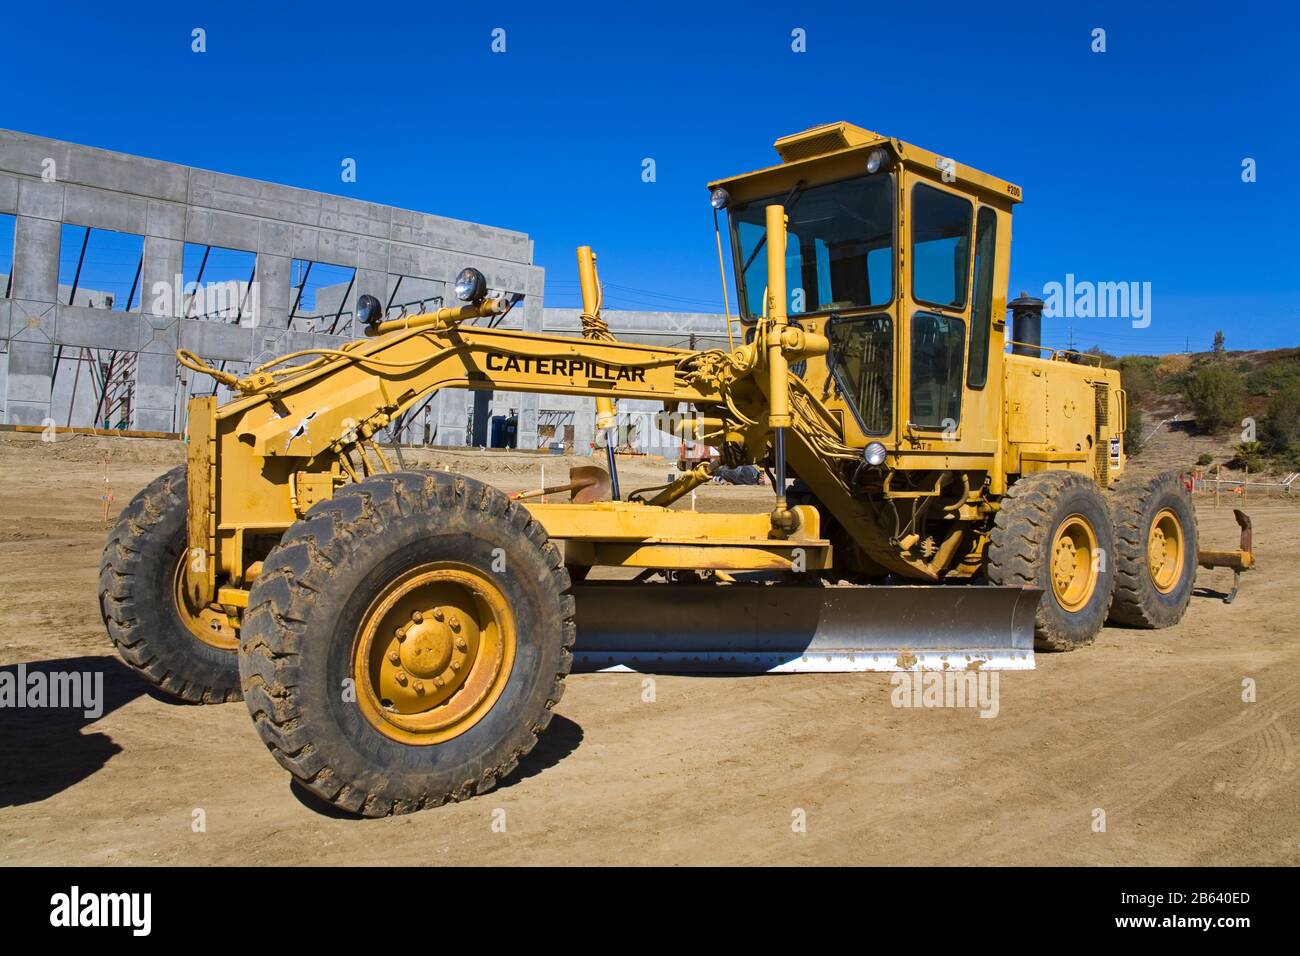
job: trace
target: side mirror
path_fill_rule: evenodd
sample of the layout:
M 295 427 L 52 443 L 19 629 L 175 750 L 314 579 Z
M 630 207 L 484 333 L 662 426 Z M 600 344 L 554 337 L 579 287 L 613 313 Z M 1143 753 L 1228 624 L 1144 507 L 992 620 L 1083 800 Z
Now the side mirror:
M 383 320 L 383 309 L 377 298 L 366 293 L 358 298 L 356 306 L 356 314 L 359 321 L 371 330 Z

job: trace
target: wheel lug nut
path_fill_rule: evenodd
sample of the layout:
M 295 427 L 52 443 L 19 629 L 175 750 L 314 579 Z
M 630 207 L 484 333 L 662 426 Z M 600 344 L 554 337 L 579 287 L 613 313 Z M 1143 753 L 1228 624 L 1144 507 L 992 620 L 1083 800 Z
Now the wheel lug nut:
M 453 671 L 459 671 L 462 664 L 458 661 L 454 661 L 449 665 Z
M 464 652 L 467 648 L 467 644 L 464 638 L 458 638 L 455 642 L 455 646 L 458 651 Z
M 395 630 L 395 635 L 398 641 L 403 641 L 406 635 L 406 627 L 397 627 Z
M 403 671 L 398 671 L 395 675 L 395 679 L 399 685 L 405 686 L 408 681 L 407 675 Z
M 436 621 L 441 622 L 444 620 L 444 613 L 441 608 L 435 608 L 433 612 L 433 616 Z
M 434 683 L 436 687 L 441 688 L 444 686 L 445 682 L 443 678 L 440 676 L 434 679 Z
M 458 631 L 460 628 L 460 623 L 457 617 L 453 615 L 449 618 L 448 623 L 449 627 L 454 631 Z
M 389 655 L 389 659 L 391 663 L 395 665 L 400 663 L 400 654 L 396 651 L 392 651 Z
M 422 622 L 424 617 L 423 612 L 419 610 L 415 610 L 411 616 L 413 621 L 417 623 Z
M 425 692 L 425 688 L 423 682 L 419 681 L 416 681 L 413 686 L 416 693 L 418 694 L 422 694 Z

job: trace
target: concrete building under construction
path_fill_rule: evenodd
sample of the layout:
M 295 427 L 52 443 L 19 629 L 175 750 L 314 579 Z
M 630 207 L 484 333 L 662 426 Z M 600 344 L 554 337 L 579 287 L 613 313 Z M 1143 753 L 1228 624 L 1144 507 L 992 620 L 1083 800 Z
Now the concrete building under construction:
M 183 431 L 188 397 L 214 391 L 215 383 L 178 366 L 175 350 L 185 348 L 235 374 L 293 350 L 337 346 L 358 335 L 351 309 L 360 294 L 374 294 L 394 318 L 454 301 L 450 283 L 465 265 L 482 270 L 492 290 L 518 300 L 502 326 L 578 336 L 577 310 L 544 308 L 544 270 L 533 264 L 533 241 L 525 233 L 0 130 L 0 424 L 83 426 L 173 433 Z M 524 449 L 559 443 L 581 452 L 593 441 L 594 413 L 589 400 L 502 393 L 441 392 L 403 417 L 402 442 L 456 446 L 492 444 L 492 418 L 510 421 L 513 443 Z M 610 328 L 620 339 L 695 347 L 726 346 L 726 327 L 719 314 L 605 311 Z M 624 411 L 648 423 L 651 403 L 628 403 Z

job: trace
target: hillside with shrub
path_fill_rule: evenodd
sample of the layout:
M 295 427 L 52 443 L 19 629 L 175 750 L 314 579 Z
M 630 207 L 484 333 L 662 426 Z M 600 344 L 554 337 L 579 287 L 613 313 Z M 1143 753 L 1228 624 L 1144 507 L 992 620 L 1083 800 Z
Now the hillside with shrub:
M 1113 357 L 1094 349 L 1108 367 L 1118 368 L 1129 399 L 1130 414 L 1125 444 L 1138 467 L 1159 459 L 1160 467 L 1221 467 L 1224 471 L 1279 476 L 1300 471 L 1300 348 L 1263 351 L 1228 351 L 1221 332 L 1209 352 L 1157 356 L 1135 355 Z

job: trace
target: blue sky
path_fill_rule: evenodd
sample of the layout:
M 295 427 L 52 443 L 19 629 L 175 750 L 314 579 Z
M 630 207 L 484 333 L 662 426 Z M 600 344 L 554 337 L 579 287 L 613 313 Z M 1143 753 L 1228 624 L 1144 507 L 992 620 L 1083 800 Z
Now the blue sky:
M 706 180 L 774 163 L 774 138 L 825 121 L 844 119 L 915 143 L 1020 184 L 1026 199 L 1015 213 L 1011 294 L 1074 274 L 1077 279 L 1152 283 L 1152 323 L 1141 330 L 1122 319 L 1074 320 L 1074 341 L 1122 352 L 1208 349 L 1215 328 L 1224 328 L 1230 349 L 1300 344 L 1300 185 L 1297 181 L 1300 13 L 1283 4 L 1008 4 L 843 4 L 578 4 L 539 14 L 537 4 L 310 4 L 295 13 L 269 4 L 61 5 L 10 5 L 0 45 L 6 76 L 0 126 L 197 166 L 523 230 L 536 240 L 536 261 L 547 269 L 547 304 L 576 304 L 573 247 L 590 242 L 600 254 L 609 307 L 721 311 Z M 1247 156 L 1257 161 L 1257 182 L 1242 183 L 1240 165 Z M 340 181 L 342 158 L 357 159 L 357 182 Z M 207 30 L 207 53 L 190 52 L 194 27 Z M 1091 30 L 1106 29 L 1106 53 L 1091 52 Z M 807 53 L 790 50 L 794 28 L 806 30 Z M 506 54 L 493 54 L 491 31 L 506 30 Z M 642 159 L 655 159 L 657 182 L 641 181 Z M 1048 341 L 1065 341 L 1065 321 L 1045 328 Z

